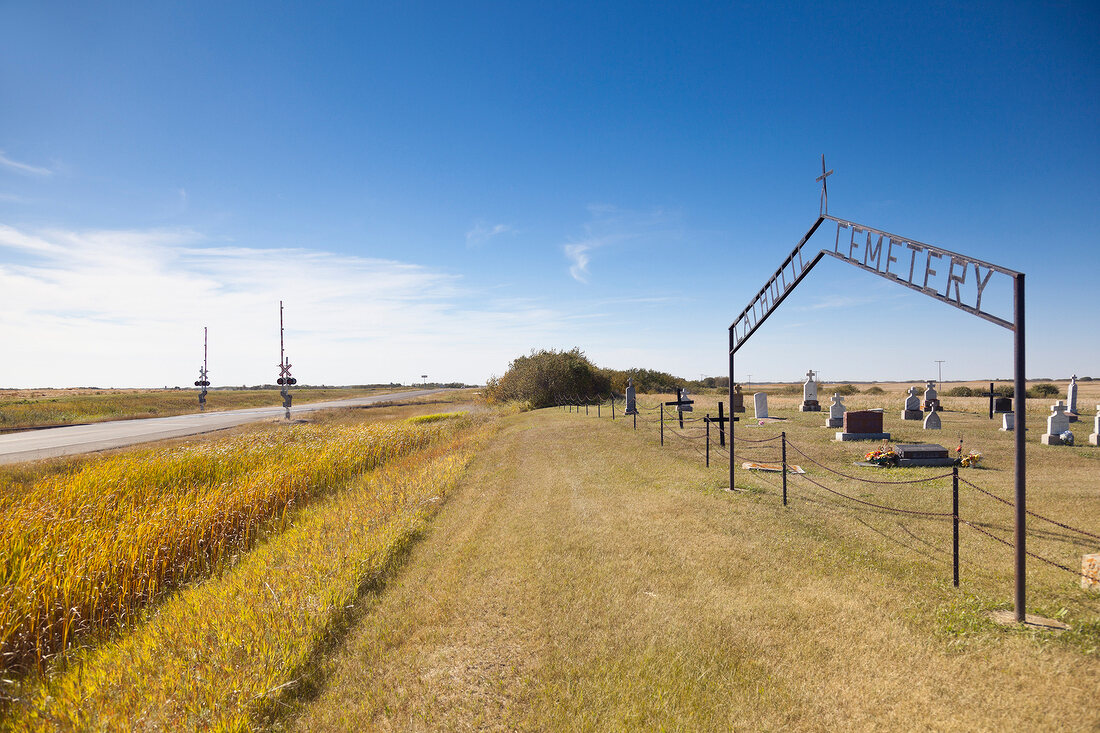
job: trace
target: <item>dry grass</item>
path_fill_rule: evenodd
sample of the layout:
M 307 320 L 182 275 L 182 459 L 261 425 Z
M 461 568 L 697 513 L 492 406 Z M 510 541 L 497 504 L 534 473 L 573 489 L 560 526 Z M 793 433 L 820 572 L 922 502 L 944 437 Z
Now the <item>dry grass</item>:
M 284 532 L 269 538 L 217 577 L 185 588 L 163 603 L 150 618 L 109 644 L 86 651 L 45 683 L 22 682 L 5 727 L 9 729 L 184 730 L 208 729 L 241 730 L 264 726 L 264 719 L 285 708 L 294 695 L 307 695 L 323 668 L 323 654 L 354 619 L 361 595 L 374 592 L 457 480 L 490 426 L 484 419 L 449 421 L 446 437 L 428 449 L 398 460 L 291 513 Z
M 96 422 L 147 417 L 159 417 L 199 412 L 198 389 L 132 390 L 120 389 L 104 390 L 82 389 L 40 389 L 36 390 L 0 390 L 0 430 Z M 282 399 L 277 389 L 257 390 L 219 390 L 209 392 L 206 410 L 211 411 L 280 405 Z M 414 388 L 295 388 L 295 403 L 299 404 L 415 389 Z
M 983 616 L 1010 596 L 1007 550 L 967 535 L 963 591 L 953 590 L 943 548 L 951 539 L 945 524 L 856 511 L 834 497 L 798 488 L 784 509 L 773 485 L 742 471 L 748 493 L 724 493 L 725 465 L 706 470 L 696 450 L 677 438 L 660 450 L 654 425 L 643 421 L 635 435 L 630 423 L 548 410 L 513 417 L 441 513 L 428 537 L 351 635 L 324 690 L 293 723 L 298 730 L 420 730 L 1013 729 L 1093 729 L 1100 725 L 1095 693 L 1100 687 L 1100 654 L 1084 646 L 1100 637 L 1100 600 L 1074 590 L 1075 579 L 1032 565 L 1032 603 L 1071 604 L 1066 620 L 1094 632 L 1056 637 L 998 628 Z M 1043 457 L 1035 446 L 1034 505 L 1100 532 L 1095 464 L 1071 451 Z M 860 448 L 828 442 L 822 415 L 790 416 L 789 431 L 829 463 L 848 471 Z M 965 473 L 997 488 L 1006 469 L 1003 446 L 983 426 L 952 413 L 944 417 L 989 451 L 989 468 Z M 883 498 L 942 509 L 949 497 L 912 487 Z M 742 424 L 742 434 L 778 433 L 776 426 L 750 429 Z M 1038 538 L 1039 550 L 1053 553 L 1058 541 Z M 966 512 L 988 511 L 969 496 Z
M 439 425 L 338 423 L 267 426 L 215 441 L 201 441 L 170 448 L 151 448 L 83 462 L 68 472 L 49 472 L 30 484 L 0 489 L 0 555 L 0 658 L 6 670 L 34 665 L 41 673 L 47 660 L 83 634 L 98 635 L 139 618 L 149 604 L 180 584 L 216 571 L 251 546 L 267 522 L 284 519 L 295 504 L 395 458 L 425 447 L 442 433 Z

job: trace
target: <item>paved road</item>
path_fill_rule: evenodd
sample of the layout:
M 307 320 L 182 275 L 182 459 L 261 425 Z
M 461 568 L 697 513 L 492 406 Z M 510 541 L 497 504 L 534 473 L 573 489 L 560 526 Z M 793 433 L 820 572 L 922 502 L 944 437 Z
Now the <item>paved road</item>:
M 0 435 L 0 464 L 98 451 L 135 444 L 213 431 L 284 415 L 284 409 L 280 406 L 191 414 L 159 418 L 150 418 L 104 422 L 86 425 L 62 427 Z M 429 389 L 374 395 L 370 396 L 304 404 L 291 409 L 292 414 L 300 414 L 325 408 L 364 405 L 388 401 L 408 399 L 447 391 L 443 389 Z

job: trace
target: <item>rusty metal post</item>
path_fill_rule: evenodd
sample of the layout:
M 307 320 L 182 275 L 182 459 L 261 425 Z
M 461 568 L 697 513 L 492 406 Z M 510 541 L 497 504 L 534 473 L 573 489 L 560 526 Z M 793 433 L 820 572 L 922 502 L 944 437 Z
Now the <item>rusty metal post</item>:
M 953 506 L 952 510 L 953 524 L 953 586 L 959 588 L 959 485 L 958 466 L 954 466 L 952 475 L 953 493 Z
M 1026 561 L 1026 459 L 1025 455 L 1026 419 L 1025 324 L 1025 282 L 1023 273 L 1017 273 L 1014 280 L 1014 341 L 1015 359 L 1014 390 L 1015 486 L 1015 583 L 1014 604 L 1016 621 L 1022 624 L 1026 619 L 1026 600 L 1025 583 Z
M 664 444 L 664 406 L 662 402 L 661 406 L 660 419 L 660 445 L 663 446 Z
M 785 507 L 787 504 L 787 457 L 785 431 L 781 433 L 781 450 L 783 503 Z
M 709 468 L 710 448 L 710 426 L 709 413 L 705 415 L 706 437 L 706 451 L 705 466 Z

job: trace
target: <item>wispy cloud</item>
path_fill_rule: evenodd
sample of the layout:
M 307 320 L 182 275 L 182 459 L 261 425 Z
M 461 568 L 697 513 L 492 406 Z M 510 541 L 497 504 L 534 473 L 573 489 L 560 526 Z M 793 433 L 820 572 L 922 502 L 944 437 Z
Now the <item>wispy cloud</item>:
M 589 273 L 587 268 L 590 260 L 589 251 L 593 245 L 591 242 L 580 243 L 564 245 L 564 250 L 567 257 L 571 262 L 569 270 L 571 276 L 579 282 L 586 283 L 588 282 Z
M 48 168 L 33 165 L 17 161 L 10 158 L 2 151 L 0 151 L 0 165 L 20 173 L 30 175 L 44 177 L 53 175 L 53 171 Z
M 579 282 L 588 284 L 591 273 L 588 268 L 595 250 L 609 246 L 650 239 L 672 239 L 680 237 L 674 226 L 679 215 L 659 207 L 643 213 L 607 204 L 590 204 L 587 208 L 590 218 L 583 226 L 581 235 L 562 245 L 566 257 L 570 264 L 569 275 Z
M 493 238 L 503 234 L 514 233 L 515 229 L 509 224 L 500 223 L 493 225 L 488 225 L 485 221 L 478 220 L 466 234 L 466 242 L 468 247 L 479 246 Z
M 458 275 L 416 264 L 309 249 L 255 248 L 215 242 L 190 229 L 87 231 L 61 229 L 28 231 L 0 224 L 0 292 L 5 293 L 5 307 L 0 313 L 0 338 L 6 345 L 5 383 L 21 385 L 99 385 L 103 386 L 189 384 L 200 347 L 202 325 L 211 326 L 211 355 L 216 385 L 269 382 L 278 356 L 278 300 L 285 300 L 289 354 L 304 383 L 356 383 L 410 379 L 426 372 L 434 378 L 479 381 L 535 345 L 561 343 L 571 339 L 579 323 L 577 314 L 551 307 L 538 299 L 505 300 L 469 290 Z

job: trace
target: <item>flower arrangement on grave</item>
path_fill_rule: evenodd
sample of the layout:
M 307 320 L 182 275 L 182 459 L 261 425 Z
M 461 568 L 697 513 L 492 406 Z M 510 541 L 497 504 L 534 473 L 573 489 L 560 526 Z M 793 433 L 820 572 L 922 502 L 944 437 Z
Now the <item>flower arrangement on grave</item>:
M 958 447 L 955 450 L 956 454 L 955 461 L 956 465 L 963 467 L 971 467 L 976 466 L 981 460 L 983 456 L 979 453 L 971 450 L 967 455 L 963 456 L 963 440 L 960 435 Z
M 881 466 L 896 466 L 898 461 L 898 456 L 895 450 L 891 447 L 884 443 L 882 447 L 868 452 L 865 456 L 865 461 Z
M 959 459 L 958 465 L 961 467 L 975 467 L 982 459 L 982 454 L 972 451 L 965 456 Z

